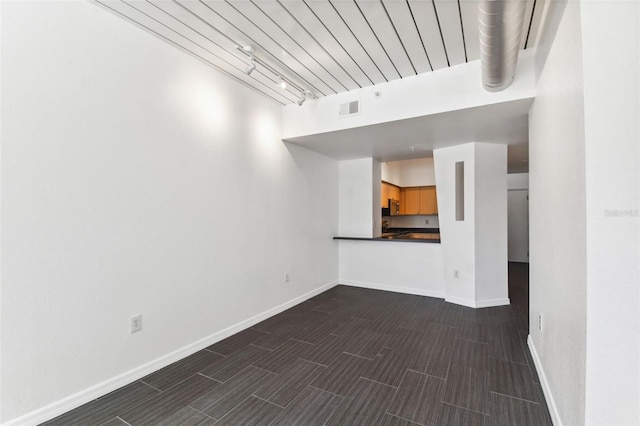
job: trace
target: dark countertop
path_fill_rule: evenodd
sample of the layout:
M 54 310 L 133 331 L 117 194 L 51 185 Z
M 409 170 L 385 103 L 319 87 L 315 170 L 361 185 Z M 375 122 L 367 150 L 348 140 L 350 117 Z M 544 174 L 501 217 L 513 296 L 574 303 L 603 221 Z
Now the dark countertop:
M 379 237 L 374 238 L 356 237 L 347 237 L 337 236 L 332 239 L 339 240 L 351 240 L 374 241 L 410 242 L 423 243 L 440 243 L 440 238 L 431 238 L 431 234 L 439 234 L 439 228 L 390 228 Z
M 387 228 L 386 233 L 408 232 L 419 233 L 438 233 L 440 232 L 439 228 Z

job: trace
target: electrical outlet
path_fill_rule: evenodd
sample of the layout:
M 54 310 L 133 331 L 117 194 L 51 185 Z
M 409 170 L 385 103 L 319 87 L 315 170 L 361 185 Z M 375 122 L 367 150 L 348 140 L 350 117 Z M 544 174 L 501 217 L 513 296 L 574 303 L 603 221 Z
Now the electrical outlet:
M 539 331 L 542 331 L 542 318 L 541 314 L 538 314 L 538 325 Z
M 142 318 L 141 314 L 137 314 L 139 315 L 132 316 L 130 319 L 130 333 L 141 331 L 142 327 Z
M 425 219 L 425 224 L 429 224 L 429 219 Z
M 454 270 L 453 273 L 453 277 L 456 278 L 460 278 L 460 271 L 458 270 Z
M 290 281 L 290 273 L 288 272 L 287 271 L 284 275 L 284 279 L 285 283 L 291 282 Z

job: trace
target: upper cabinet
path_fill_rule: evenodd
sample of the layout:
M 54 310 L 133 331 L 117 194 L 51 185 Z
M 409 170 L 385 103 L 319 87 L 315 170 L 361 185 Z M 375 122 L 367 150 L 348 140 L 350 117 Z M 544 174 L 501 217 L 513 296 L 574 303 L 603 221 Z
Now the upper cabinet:
M 401 188 L 400 192 L 401 210 L 401 214 L 408 215 L 438 215 L 436 190 L 436 186 L 423 186 L 421 187 L 411 187 Z
M 420 205 L 419 214 L 434 215 L 438 213 L 437 203 L 436 186 L 427 186 L 425 187 L 420 187 Z
M 388 202 L 389 199 L 400 200 L 400 196 L 401 188 L 397 186 L 383 181 L 381 188 L 381 207 L 385 208 L 389 207 Z
M 415 215 L 419 214 L 420 208 L 420 187 L 408 187 L 401 189 L 401 195 L 404 191 L 404 202 L 401 201 L 401 213 L 407 215 Z M 404 206 L 404 210 L 402 210 L 402 206 Z

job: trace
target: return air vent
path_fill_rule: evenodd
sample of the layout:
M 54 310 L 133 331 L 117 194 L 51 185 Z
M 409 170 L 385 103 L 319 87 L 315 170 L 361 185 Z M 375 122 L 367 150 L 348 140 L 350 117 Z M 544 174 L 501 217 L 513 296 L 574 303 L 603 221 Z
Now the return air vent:
M 359 114 L 360 110 L 359 105 L 359 101 L 357 100 L 355 101 L 348 102 L 346 103 L 340 104 L 339 116 L 342 117 L 354 115 Z

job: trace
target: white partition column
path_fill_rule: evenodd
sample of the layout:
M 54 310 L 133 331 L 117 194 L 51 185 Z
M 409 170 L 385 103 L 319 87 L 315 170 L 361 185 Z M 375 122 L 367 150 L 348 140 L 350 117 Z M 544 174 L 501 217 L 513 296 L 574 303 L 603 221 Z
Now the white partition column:
M 482 143 L 475 143 L 475 211 L 476 285 L 476 307 L 495 306 L 509 304 L 508 293 L 508 216 L 507 169 L 507 146 L 503 145 Z
M 344 236 L 369 238 L 379 236 L 381 227 L 380 191 L 381 173 L 380 162 L 371 158 L 341 161 L 339 165 L 339 235 Z
M 439 219 L 445 283 L 445 297 L 447 301 L 473 307 L 475 303 L 475 224 L 473 218 L 474 194 L 474 144 L 471 143 L 452 147 L 434 150 L 434 162 L 436 178 Z M 460 205 L 456 192 L 456 163 L 462 163 L 464 167 L 464 207 Z M 457 209 L 464 209 L 464 220 L 458 220 Z
M 472 307 L 485 307 L 509 304 L 507 280 L 507 191 L 506 180 L 507 148 L 503 145 L 480 143 L 469 143 L 461 145 L 434 150 L 434 158 L 438 199 L 441 241 L 442 245 L 446 301 Z

